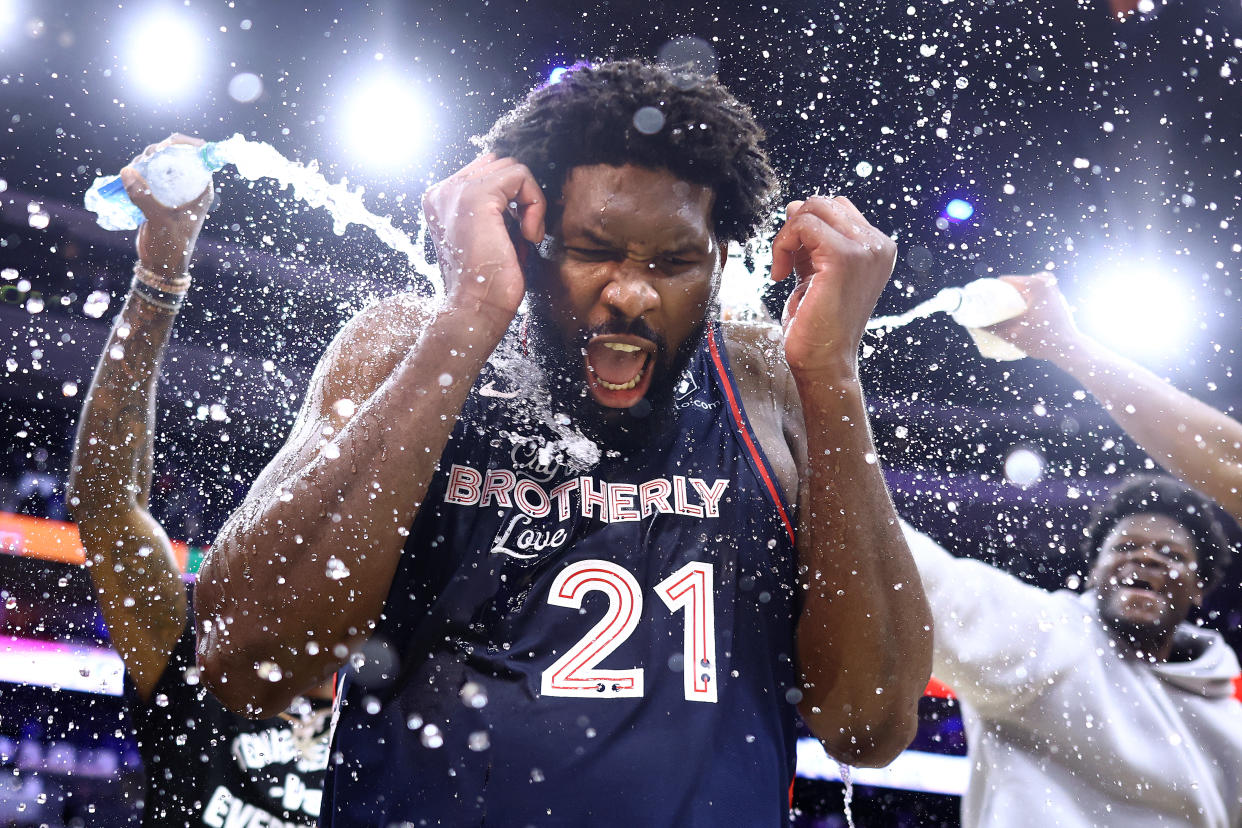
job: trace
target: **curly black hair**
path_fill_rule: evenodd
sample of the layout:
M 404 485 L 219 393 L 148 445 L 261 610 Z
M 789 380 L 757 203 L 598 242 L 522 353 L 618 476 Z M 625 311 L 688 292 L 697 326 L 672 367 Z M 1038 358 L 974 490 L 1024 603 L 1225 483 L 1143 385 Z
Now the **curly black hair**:
M 1175 520 L 1189 531 L 1194 539 L 1199 578 L 1208 590 L 1217 585 L 1231 563 L 1232 549 L 1224 530 L 1216 516 L 1213 502 L 1197 491 L 1175 479 L 1164 475 L 1136 475 L 1117 487 L 1099 508 L 1086 531 L 1082 549 L 1088 561 L 1093 563 L 1108 535 L 1122 518 L 1137 514 L 1160 514 Z
M 619 166 L 626 164 L 667 170 L 682 180 L 712 189 L 714 197 L 712 220 L 717 238 L 743 242 L 755 236 L 771 216 L 777 192 L 777 177 L 761 144 L 764 134 L 748 107 L 737 100 L 717 79 L 634 59 L 592 65 L 583 63 L 570 68 L 558 81 L 534 88 L 516 108 L 501 118 L 481 140 L 484 147 L 502 157 L 512 157 L 528 167 L 544 191 L 554 215 L 567 174 L 577 166 L 600 164 Z

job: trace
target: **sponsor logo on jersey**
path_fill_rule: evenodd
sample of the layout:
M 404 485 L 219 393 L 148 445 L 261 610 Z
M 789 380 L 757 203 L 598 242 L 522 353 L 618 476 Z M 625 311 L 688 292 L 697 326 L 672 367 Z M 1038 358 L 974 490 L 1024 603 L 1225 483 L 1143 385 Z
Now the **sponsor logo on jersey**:
M 511 399 L 516 397 L 520 394 L 520 390 L 504 391 L 495 387 L 495 382 L 491 380 L 478 388 L 478 395 L 485 397 L 503 399 Z

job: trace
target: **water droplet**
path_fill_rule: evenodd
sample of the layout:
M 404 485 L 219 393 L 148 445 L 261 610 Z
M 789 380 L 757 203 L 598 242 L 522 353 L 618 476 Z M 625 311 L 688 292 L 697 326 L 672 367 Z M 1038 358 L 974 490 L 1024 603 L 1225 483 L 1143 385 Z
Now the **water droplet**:
M 263 661 L 258 664 L 256 668 L 257 675 L 262 679 L 275 683 L 281 681 L 283 677 L 283 673 L 280 667 L 276 663 L 269 661 Z
M 430 749 L 436 749 L 442 746 L 444 742 L 443 734 L 436 724 L 426 724 L 422 729 L 420 736 L 420 740 L 423 745 Z
M 464 684 L 460 690 L 459 694 L 463 704 L 468 707 L 475 709 L 482 709 L 488 704 L 488 698 L 486 690 L 482 685 L 471 681 Z
M 327 562 L 325 573 L 327 577 L 333 580 L 341 580 L 350 576 L 350 571 L 343 561 L 334 556 L 330 556 Z
M 633 124 L 636 130 L 645 135 L 652 135 L 659 132 L 665 124 L 665 116 L 657 107 L 647 106 L 637 110 L 633 117 Z
M 473 732 L 469 734 L 467 743 L 468 747 L 471 751 L 478 752 L 484 751 L 490 747 L 490 738 L 489 733 L 485 730 Z

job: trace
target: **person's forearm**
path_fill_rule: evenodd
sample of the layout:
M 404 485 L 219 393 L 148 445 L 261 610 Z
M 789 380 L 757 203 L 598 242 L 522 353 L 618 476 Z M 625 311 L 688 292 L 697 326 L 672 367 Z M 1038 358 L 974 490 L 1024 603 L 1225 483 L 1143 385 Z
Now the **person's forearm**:
M 808 724 L 835 757 L 853 764 L 886 764 L 908 745 L 917 723 L 917 702 L 930 675 L 932 652 L 932 621 L 920 579 L 902 533 L 876 456 L 859 383 L 847 374 L 845 379 L 806 378 L 798 381 L 806 428 L 809 469 L 800 519 L 798 546 L 805 601 L 798 628 L 798 656 L 805 687 L 801 709 Z M 840 726 L 841 711 L 849 711 L 844 730 Z
M 147 510 L 151 478 L 157 374 L 176 313 L 131 293 L 115 322 L 85 400 L 76 435 L 68 489 L 69 508 L 86 551 L 86 562 L 111 639 L 140 693 L 144 698 L 162 671 L 172 647 L 184 628 L 187 614 L 185 590 L 167 538 Z
M 200 576 L 196 615 L 201 628 L 209 631 L 200 638 L 199 654 L 210 685 L 231 708 L 254 715 L 282 709 L 293 694 L 319 682 L 344 662 L 349 647 L 371 633 L 384 603 L 407 536 L 471 386 L 505 330 L 504 321 L 462 311 L 442 311 L 429 322 L 407 356 L 338 433 L 327 435 L 317 455 L 263 491 L 256 491 L 221 531 Z M 265 664 L 270 665 L 260 678 L 255 668 Z
M 75 440 L 70 479 L 70 510 L 79 522 L 95 517 L 103 510 L 115 509 L 117 491 L 123 491 L 142 505 L 146 506 L 152 470 L 152 439 L 154 428 L 156 379 L 176 312 L 157 306 L 131 292 L 118 314 L 86 397 Z
M 1213 498 L 1236 519 L 1242 520 L 1242 424 L 1208 405 L 1180 391 L 1148 370 L 1084 335 L 1078 339 L 1073 348 L 1064 349 L 1054 363 L 1071 375 L 1096 397 L 1116 422 L 1158 462 L 1167 467 L 1186 482 Z

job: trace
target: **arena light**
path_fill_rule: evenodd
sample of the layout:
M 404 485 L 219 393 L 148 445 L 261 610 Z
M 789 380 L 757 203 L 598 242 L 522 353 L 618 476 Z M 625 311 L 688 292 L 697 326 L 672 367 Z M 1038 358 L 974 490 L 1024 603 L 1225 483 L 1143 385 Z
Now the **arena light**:
M 974 213 L 974 207 L 969 201 L 959 198 L 954 198 L 947 203 L 943 214 L 949 219 L 955 221 L 964 221 L 969 219 Z
M 18 5 L 18 0 L 0 0 L 0 44 L 10 39 L 16 31 L 19 16 Z
M 345 137 L 351 154 L 350 164 L 375 170 L 396 170 L 406 167 L 419 156 L 433 130 L 433 120 L 421 95 L 418 82 L 392 74 L 383 74 L 361 81 L 358 89 L 347 92 L 350 102 L 344 114 Z
M 1194 329 L 1193 307 L 1185 286 L 1172 269 L 1141 262 L 1100 273 L 1087 287 L 1080 304 L 1079 321 L 1085 331 L 1123 352 L 1136 357 L 1162 358 L 1170 356 L 1170 343 L 1187 342 Z
M 150 97 L 165 100 L 183 96 L 192 90 L 200 79 L 204 40 L 204 35 L 186 16 L 168 11 L 160 11 L 140 20 L 128 40 L 126 62 L 126 77 L 130 85 Z

